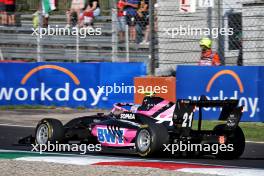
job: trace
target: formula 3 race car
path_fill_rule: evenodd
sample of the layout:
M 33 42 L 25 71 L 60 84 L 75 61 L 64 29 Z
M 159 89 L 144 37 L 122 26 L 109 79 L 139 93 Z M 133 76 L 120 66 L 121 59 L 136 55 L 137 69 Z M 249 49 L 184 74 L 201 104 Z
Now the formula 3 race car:
M 159 97 L 152 96 L 148 96 L 144 98 L 142 105 L 137 105 L 130 103 L 119 103 L 115 104 L 110 114 L 107 115 L 103 114 L 76 118 L 63 125 L 58 119 L 44 119 L 39 122 L 36 128 L 34 139 L 37 144 L 58 143 L 68 143 L 71 141 L 79 141 L 80 143 L 95 144 L 101 144 L 102 148 L 115 149 L 133 149 L 141 156 L 145 157 L 163 152 L 166 144 L 188 143 L 199 144 L 232 144 L 234 150 L 221 152 L 214 154 L 216 158 L 225 159 L 234 159 L 238 158 L 243 154 L 245 146 L 245 138 L 243 132 L 239 126 L 238 127 L 243 111 L 243 107 L 238 107 L 238 100 L 207 100 L 205 96 L 201 96 L 201 99 L 197 101 L 180 99 L 175 103 L 170 102 Z M 205 107 L 219 107 L 222 109 L 218 120 L 226 120 L 225 124 L 218 125 L 212 130 L 202 130 L 202 109 Z M 193 126 L 194 115 L 199 115 L 198 128 L 194 131 Z M 214 155 L 209 152 L 196 152 L 189 153 L 192 155 Z

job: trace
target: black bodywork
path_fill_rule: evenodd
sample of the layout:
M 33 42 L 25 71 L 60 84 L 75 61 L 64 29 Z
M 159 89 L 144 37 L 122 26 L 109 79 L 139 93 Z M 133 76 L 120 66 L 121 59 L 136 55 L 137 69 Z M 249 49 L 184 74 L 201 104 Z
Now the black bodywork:
M 95 125 L 105 125 L 112 135 L 119 137 L 122 137 L 122 133 L 120 133 L 120 128 L 132 129 L 137 130 L 144 128 L 151 124 L 157 124 L 156 116 L 160 113 L 175 105 L 174 113 L 172 115 L 173 126 L 168 124 L 170 123 L 166 122 L 158 125 L 163 125 L 167 130 L 169 137 L 169 144 L 177 143 L 180 141 L 185 142 L 189 141 L 192 143 L 200 144 L 206 143 L 210 144 L 219 143 L 219 137 L 223 136 L 226 137 L 233 134 L 233 131 L 237 129 L 240 120 L 243 112 L 243 107 L 238 107 L 238 100 L 207 100 L 202 96 L 201 100 L 196 101 L 190 100 L 177 100 L 176 104 L 171 102 L 169 102 L 167 106 L 162 108 L 151 116 L 147 116 L 130 110 L 117 114 L 113 112 L 106 115 L 102 113 L 92 116 L 76 118 L 63 125 L 64 130 L 64 134 L 60 141 L 66 143 L 73 141 L 78 141 L 81 143 L 99 143 L 96 136 L 92 135 L 92 130 Z M 226 122 L 223 126 L 224 134 L 216 130 L 202 130 L 202 112 L 204 107 L 218 107 L 222 108 L 221 112 L 219 116 L 219 120 L 225 120 Z M 157 97 L 145 97 L 142 104 L 137 109 L 137 111 L 147 111 L 151 109 L 160 102 L 164 100 L 164 99 Z M 198 126 L 195 130 L 193 126 L 194 115 L 196 110 L 198 110 Z M 19 143 L 25 143 L 25 141 L 35 141 L 35 136 L 20 140 Z M 130 107 L 134 105 L 121 103 L 116 105 L 121 107 L 122 106 Z M 121 117 L 134 117 L 125 119 Z M 135 139 L 130 142 L 135 142 Z

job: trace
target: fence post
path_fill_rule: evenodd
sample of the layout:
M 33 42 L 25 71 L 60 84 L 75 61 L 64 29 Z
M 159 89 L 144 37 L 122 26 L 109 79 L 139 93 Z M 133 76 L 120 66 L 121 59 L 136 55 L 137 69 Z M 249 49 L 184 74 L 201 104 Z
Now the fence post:
M 117 60 L 117 55 L 118 49 L 117 42 L 118 44 L 117 28 L 117 4 L 116 0 L 112 0 L 112 27 L 112 62 L 116 62 Z
M 4 61 L 4 58 L 2 53 L 2 49 L 0 47 L 0 57 L 1 61 Z
M 129 48 L 129 27 L 127 24 L 125 30 L 125 35 L 126 49 L 126 61 L 129 62 L 130 60 L 130 55 L 129 51 L 130 53 Z
M 42 50 L 41 45 L 41 40 L 40 35 L 41 34 L 37 35 L 37 62 L 41 62 L 42 61 L 41 54 Z M 43 18 L 42 15 L 42 7 L 41 10 L 38 15 L 39 21 L 38 28 L 39 32 L 42 27 Z
M 218 40 L 218 46 L 217 50 L 221 60 L 221 64 L 224 65 L 225 65 L 225 52 L 224 54 L 225 46 L 225 37 L 221 35 L 219 35 Z M 216 1 L 218 2 L 217 13 L 217 20 L 219 32 L 220 30 L 224 25 L 224 20 L 222 20 L 222 9 L 223 11 L 222 5 L 223 1 L 221 0 Z
M 149 54 L 149 67 L 150 75 L 155 75 L 156 60 L 155 59 L 155 33 L 154 28 L 155 28 L 154 11 L 154 0 L 149 0 L 149 17 L 150 33 L 150 37 L 149 52 L 150 56 Z
M 79 42 L 80 44 L 79 39 L 80 41 L 79 36 L 79 31 L 80 33 L 79 28 L 77 25 L 76 30 L 77 28 L 76 42 L 76 63 L 77 63 L 81 62 L 79 60 Z
M 212 30 L 212 7 L 208 7 L 207 11 L 208 15 L 207 13 L 208 17 L 207 20 L 208 30 L 209 28 L 211 32 Z M 212 39 L 212 35 L 210 32 L 210 35 L 208 36 L 211 40 Z

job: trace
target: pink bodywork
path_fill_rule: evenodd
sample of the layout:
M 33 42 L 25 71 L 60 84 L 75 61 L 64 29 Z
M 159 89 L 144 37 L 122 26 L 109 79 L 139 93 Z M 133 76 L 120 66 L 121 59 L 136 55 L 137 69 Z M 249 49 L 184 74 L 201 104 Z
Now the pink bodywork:
M 166 100 L 163 101 L 156 105 L 148 111 L 137 111 L 137 113 L 142 114 L 148 116 L 149 116 L 159 121 L 161 120 L 162 122 L 165 121 L 172 121 L 173 114 L 175 107 L 175 105 L 163 112 L 159 114 L 157 115 L 159 116 L 153 117 L 152 117 L 153 115 L 154 114 L 162 108 L 168 105 L 170 102 Z
M 96 137 L 101 144 L 102 146 L 115 147 L 124 147 L 135 146 L 135 144 L 131 142 L 136 136 L 137 130 L 133 129 L 129 129 L 123 128 L 119 129 L 122 131 L 123 135 L 123 139 L 121 139 L 117 136 L 113 136 L 112 132 L 108 130 L 106 125 L 97 125 L 93 127 L 92 131 L 92 135 Z M 162 108 L 170 104 L 170 102 L 166 100 L 164 100 L 147 111 L 140 111 L 138 110 L 134 113 L 142 114 L 148 116 L 148 117 L 156 119 L 157 121 L 156 123 L 170 122 L 170 125 L 173 125 L 172 120 L 173 114 L 175 107 L 175 105 L 157 115 L 157 116 L 154 117 L 152 116 Z M 127 105 L 126 103 L 120 104 L 114 105 L 112 112 L 114 112 L 118 110 L 125 112 L 130 111 L 122 107 L 122 105 Z M 134 104 L 128 104 L 132 106 Z M 98 131 L 100 131 L 100 135 L 99 133 Z
M 98 139 L 101 144 L 102 146 L 115 147 L 127 147 L 136 145 L 133 143 L 131 143 L 132 141 L 136 136 L 137 130 L 133 129 L 120 128 L 123 132 L 123 138 L 121 144 L 118 140 L 118 139 L 117 135 L 115 138 L 115 142 L 109 142 L 105 141 L 103 142 Z M 98 138 L 98 129 L 105 130 L 107 130 L 107 126 L 103 125 L 97 125 L 93 127 L 92 131 L 92 135 L 97 137 Z M 104 137 L 106 138 L 105 135 Z
M 151 116 L 159 110 L 170 103 L 169 101 L 165 100 L 161 102 L 153 107 L 148 111 L 137 111 L 137 113 L 142 114 L 147 116 Z

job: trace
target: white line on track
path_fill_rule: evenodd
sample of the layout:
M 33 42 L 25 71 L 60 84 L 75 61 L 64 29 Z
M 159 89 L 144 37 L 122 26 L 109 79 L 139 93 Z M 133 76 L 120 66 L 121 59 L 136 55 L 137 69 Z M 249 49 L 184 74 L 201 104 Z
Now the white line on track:
M 264 144 L 264 142 L 260 141 L 246 141 L 246 143 L 250 143 L 259 144 Z
M 35 161 L 43 162 L 56 163 L 63 164 L 80 165 L 89 165 L 96 164 L 102 162 L 118 162 L 122 161 L 122 160 L 115 158 L 106 158 L 84 157 L 74 157 L 68 158 L 70 157 L 55 156 L 51 156 L 35 157 L 37 156 L 31 157 L 26 157 L 28 156 L 24 157 L 17 158 L 14 160 L 26 161 L 37 162 Z
M 56 153 L 52 153 L 42 152 L 43 153 L 39 155 L 46 155 L 42 157 L 46 157 L 48 155 L 55 156 L 74 157 L 78 158 L 78 157 L 90 159 L 92 158 L 95 159 L 109 159 L 116 160 L 116 159 L 120 160 L 139 161 L 158 162 L 174 163 L 185 164 L 192 164 L 208 166 L 218 166 L 228 168 L 233 168 L 248 169 L 252 169 L 249 167 L 245 167 L 231 166 L 215 164 L 210 164 L 194 162 L 176 161 L 166 160 L 150 159 L 152 160 L 147 159 L 133 158 L 128 157 L 112 156 L 102 156 L 90 154 L 86 155 L 76 154 Z M 24 153 L 33 154 L 31 153 L 40 154 L 37 152 L 26 151 L 16 150 L 1 150 L 0 148 L 0 153 L 7 152 L 13 152 Z M 69 160 L 71 159 L 70 157 Z
M 46 156 L 41 157 L 41 154 L 39 157 L 35 156 L 34 157 L 30 156 L 26 156 L 17 158 L 14 160 L 28 161 L 32 161 L 49 162 L 61 164 L 84 165 L 88 165 L 95 164 L 99 162 L 110 162 L 119 161 L 124 162 L 128 160 L 129 161 L 137 161 L 160 162 L 166 162 L 184 164 L 194 164 L 214 166 L 220 166 L 222 165 L 212 165 L 200 163 L 184 162 L 175 161 L 171 161 L 153 160 L 139 159 L 124 157 L 99 156 L 89 155 L 64 154 L 58 153 L 44 153 L 46 154 L 50 154 L 50 156 L 44 155 Z M 264 171 L 263 169 L 259 169 L 243 167 L 237 167 L 223 166 L 225 168 L 186 168 L 178 169 L 174 170 L 177 171 L 196 174 L 202 173 L 203 174 L 209 175 L 214 174 L 212 175 L 229 176 L 229 175 L 236 176 L 249 176 L 247 175 L 256 176 L 264 176 Z M 0 152 L 10 152 L 31 153 L 37 153 L 35 152 L 26 152 L 15 150 L 17 151 L 9 150 L 0 150 Z
M 181 169 L 176 170 L 178 171 L 190 173 L 197 174 L 201 173 L 204 174 L 211 175 L 228 176 L 232 175 L 233 176 L 264 176 L 264 171 L 261 169 L 250 169 L 232 168 L 197 168 L 185 168 Z
M 36 161 L 62 164 L 81 165 L 88 165 L 95 164 L 99 162 L 120 162 L 133 161 L 137 162 L 137 161 L 160 162 L 166 162 L 182 164 L 195 164 L 207 166 L 220 166 L 222 165 L 212 165 L 200 163 L 184 162 L 175 161 L 171 161 L 153 160 L 139 159 L 124 157 L 118 157 L 100 156 L 86 155 L 66 154 L 55 153 L 48 156 L 46 155 L 42 157 L 41 156 L 37 157 L 38 156 L 31 157 L 33 156 L 26 156 L 17 158 L 14 160 L 27 161 L 36 162 Z M 175 171 L 177 171 L 196 174 L 202 173 L 203 174 L 209 175 L 214 174 L 212 175 L 227 176 L 231 175 L 234 176 L 249 176 L 247 175 L 256 176 L 264 176 L 264 171 L 263 169 L 259 169 L 244 167 L 239 167 L 223 166 L 225 168 L 188 168 L 188 167 L 180 169 L 176 169 Z M 0 150 L 1 153 L 3 151 L 8 152 L 15 152 L 17 151 L 8 150 Z M 26 152 L 29 153 L 31 152 Z

